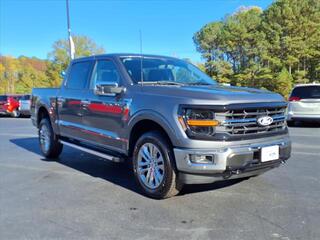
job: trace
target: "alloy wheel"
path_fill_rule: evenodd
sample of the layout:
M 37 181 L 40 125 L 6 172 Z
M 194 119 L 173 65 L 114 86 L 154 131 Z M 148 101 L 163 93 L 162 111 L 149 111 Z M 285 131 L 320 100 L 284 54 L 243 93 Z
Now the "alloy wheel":
M 50 143 L 50 133 L 48 127 L 46 125 L 42 125 L 40 131 L 39 136 L 41 148 L 42 148 L 44 152 L 48 152 L 49 151 Z
M 163 181 L 165 172 L 164 164 L 164 160 L 161 152 L 157 146 L 151 143 L 144 143 L 140 148 L 138 154 L 138 164 L 137 169 L 138 175 L 142 183 L 147 187 L 151 189 L 155 189 L 160 186 L 160 185 Z

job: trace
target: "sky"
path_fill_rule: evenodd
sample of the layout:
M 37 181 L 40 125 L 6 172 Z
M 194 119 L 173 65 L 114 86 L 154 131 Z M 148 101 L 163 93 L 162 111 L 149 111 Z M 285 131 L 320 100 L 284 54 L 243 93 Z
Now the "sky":
M 182 58 L 189 58 L 195 62 L 201 62 L 201 56 L 196 50 L 192 37 L 201 27 L 210 22 L 222 20 L 227 14 L 231 14 L 242 6 L 258 6 L 264 9 L 271 4 L 273 0 L 159 0 L 70 0 L 70 10 L 71 30 L 73 34 L 87 35 L 105 49 L 107 53 L 140 53 L 140 30 L 142 34 L 142 53 L 166 55 Z M 0 0 L 0 54 L 18 57 L 22 55 L 30 57 L 34 56 L 43 59 L 47 58 L 47 54 L 51 51 L 53 42 L 59 39 L 67 38 L 66 7 L 66 0 Z

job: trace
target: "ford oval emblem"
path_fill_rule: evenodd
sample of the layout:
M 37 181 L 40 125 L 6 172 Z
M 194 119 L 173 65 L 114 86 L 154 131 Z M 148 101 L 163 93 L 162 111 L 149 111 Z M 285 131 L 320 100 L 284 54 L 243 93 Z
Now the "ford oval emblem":
M 273 118 L 269 116 L 261 116 L 263 117 L 259 117 L 257 120 L 257 123 L 261 126 L 268 126 L 272 124 L 273 122 Z

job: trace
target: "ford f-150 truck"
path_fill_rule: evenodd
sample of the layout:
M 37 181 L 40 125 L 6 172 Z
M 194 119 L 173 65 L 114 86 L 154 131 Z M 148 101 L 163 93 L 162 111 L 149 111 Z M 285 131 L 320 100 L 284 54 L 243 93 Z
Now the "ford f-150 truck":
M 134 175 L 139 186 L 146 195 L 155 198 L 166 198 L 176 195 L 184 184 L 201 184 L 230 179 L 255 176 L 278 166 L 290 157 L 291 145 L 285 120 L 286 102 L 280 95 L 268 91 L 249 88 L 220 85 L 192 64 L 175 58 L 151 55 L 123 54 L 107 54 L 76 59 L 71 62 L 60 88 L 54 89 L 33 89 L 31 106 L 32 122 L 38 129 L 40 148 L 46 158 L 57 158 L 60 154 L 64 144 L 115 162 L 129 161 L 132 165 Z

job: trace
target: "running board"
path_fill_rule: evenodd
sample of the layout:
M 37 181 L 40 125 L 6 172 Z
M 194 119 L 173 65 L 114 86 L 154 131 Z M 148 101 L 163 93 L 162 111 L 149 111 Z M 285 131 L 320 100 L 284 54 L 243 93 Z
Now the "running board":
M 91 149 L 81 146 L 68 142 L 61 140 L 60 139 L 60 143 L 64 145 L 66 145 L 79 150 L 89 153 L 108 160 L 114 162 L 123 162 L 123 158 L 122 160 L 120 157 L 118 157 L 101 152 Z

